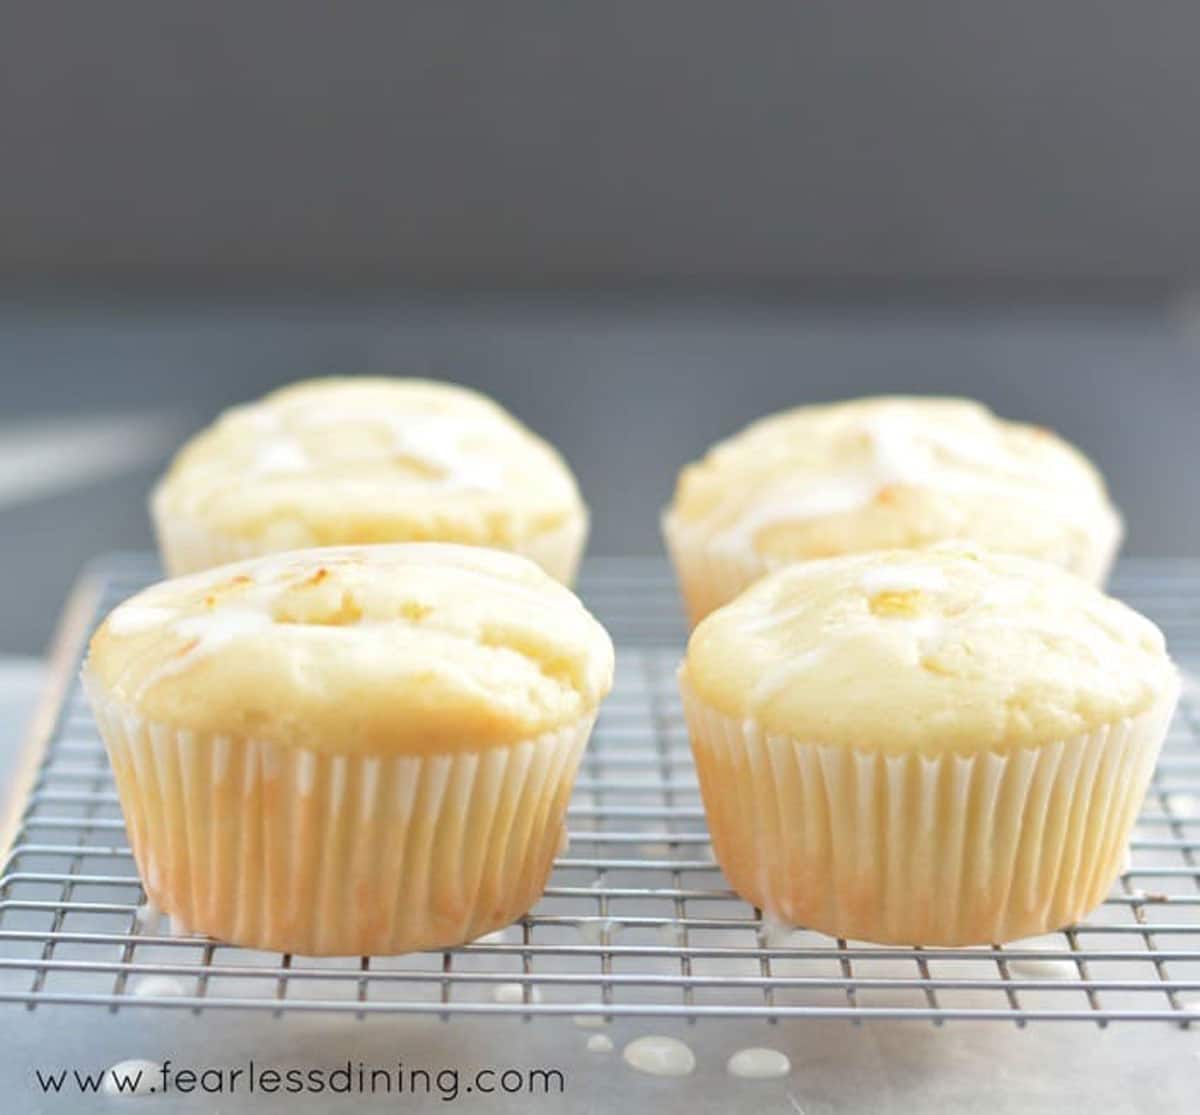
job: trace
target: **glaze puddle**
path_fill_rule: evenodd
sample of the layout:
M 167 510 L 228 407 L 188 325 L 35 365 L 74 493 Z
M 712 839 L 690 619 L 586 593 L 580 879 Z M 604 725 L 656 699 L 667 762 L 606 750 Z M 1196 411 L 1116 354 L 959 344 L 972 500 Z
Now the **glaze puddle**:
M 104 1074 L 103 1091 L 106 1095 L 127 1097 L 148 1095 L 157 1091 L 161 1078 L 162 1064 L 150 1060 L 135 1058 L 119 1062 L 111 1066 Z M 131 1084 L 140 1072 L 140 1078 L 136 1083 L 136 1087 L 118 1085 L 115 1077 L 120 1077 Z
M 685 1043 L 669 1036 L 649 1035 L 634 1040 L 624 1047 L 623 1058 L 627 1064 L 638 1071 L 652 1075 L 673 1077 L 689 1075 L 696 1068 L 696 1060 L 693 1052 Z
M 786 1076 L 791 1070 L 790 1061 L 786 1055 L 776 1050 L 763 1047 L 750 1047 L 738 1051 L 729 1058 L 726 1067 L 728 1073 L 733 1076 L 748 1079 L 772 1079 Z
M 134 987 L 132 992 L 135 997 L 184 997 L 189 993 L 181 980 L 169 975 L 148 975 L 140 979 Z
M 607 1021 L 602 1015 L 594 1014 L 578 1014 L 573 1016 L 574 1025 L 578 1028 L 583 1029 L 602 1029 L 608 1025 Z
M 524 991 L 524 985 L 516 982 L 500 983 L 493 989 L 492 996 L 495 1002 L 506 1004 L 520 1004 L 526 1002 Z M 542 997 L 540 991 L 536 986 L 530 986 L 528 1002 L 535 1003 L 541 1002 Z

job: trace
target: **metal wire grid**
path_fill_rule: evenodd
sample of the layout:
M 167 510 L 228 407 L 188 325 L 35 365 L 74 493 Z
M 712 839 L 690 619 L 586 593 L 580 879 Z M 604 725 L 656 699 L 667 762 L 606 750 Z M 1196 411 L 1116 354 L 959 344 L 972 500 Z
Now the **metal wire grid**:
M 569 813 L 571 843 L 536 910 L 498 937 L 439 953 L 336 959 L 260 953 L 172 932 L 148 923 L 107 760 L 77 681 L 67 685 L 0 881 L 0 999 L 42 1009 L 52 1004 L 252 1010 L 524 1015 L 573 1014 L 582 1022 L 623 1015 L 789 1017 L 1013 1020 L 1170 1020 L 1184 1025 L 1200 1016 L 1200 694 L 1186 691 L 1131 846 L 1131 863 L 1103 907 L 1084 924 L 1033 942 L 973 949 L 875 947 L 805 932 L 782 935 L 730 891 L 713 862 L 673 677 L 684 636 L 672 583 L 662 563 L 624 559 L 591 564 L 582 591 L 613 632 L 619 647 L 618 679 L 588 750 Z M 1162 623 L 1185 670 L 1200 661 L 1200 562 L 1124 564 L 1115 590 Z M 66 651 L 73 679 L 85 635 L 104 612 L 155 575 L 149 558 L 128 554 L 107 559 L 90 570 L 95 606 Z

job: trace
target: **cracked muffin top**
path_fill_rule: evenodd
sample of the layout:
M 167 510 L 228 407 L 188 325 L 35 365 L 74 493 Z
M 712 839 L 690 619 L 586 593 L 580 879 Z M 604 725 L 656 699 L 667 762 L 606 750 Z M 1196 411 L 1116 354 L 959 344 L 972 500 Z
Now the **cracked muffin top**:
M 957 538 L 1048 561 L 1101 584 L 1123 531 L 1120 515 L 1109 501 L 1101 475 L 1082 453 L 1046 428 L 1002 420 L 976 401 L 953 398 L 877 397 L 796 408 L 764 418 L 719 444 L 682 471 L 665 521 L 683 538 L 717 552 L 754 553 L 770 566 L 869 550 L 924 546 Z
M 514 550 L 542 535 L 576 525 L 585 531 L 587 515 L 572 473 L 557 451 L 487 396 L 455 385 L 419 379 L 372 377 L 336 377 L 301 382 L 227 411 L 182 448 L 151 496 L 151 508 L 161 535 L 173 526 L 235 540 L 247 555 L 323 546 L 436 540 Z M 167 545 L 167 560 L 173 572 L 190 572 L 201 567 Z
M 961 543 L 945 543 L 924 549 L 887 551 L 794 564 L 765 577 L 733 602 L 711 613 L 692 633 L 682 673 L 683 684 L 722 714 L 754 723 L 760 731 L 810 742 L 852 747 L 858 744 L 895 753 L 1000 750 L 1037 746 L 1079 735 L 1145 711 L 1179 682 L 1159 629 L 1141 614 L 1054 566 Z
M 272 555 L 162 582 L 132 597 L 109 614 L 92 639 L 84 671 L 143 720 L 206 733 L 233 733 L 274 743 L 337 753 L 433 753 L 468 751 L 529 740 L 592 715 L 612 685 L 613 649 L 607 633 L 572 593 L 523 557 L 482 548 L 435 543 L 409 543 L 383 546 L 326 548 Z

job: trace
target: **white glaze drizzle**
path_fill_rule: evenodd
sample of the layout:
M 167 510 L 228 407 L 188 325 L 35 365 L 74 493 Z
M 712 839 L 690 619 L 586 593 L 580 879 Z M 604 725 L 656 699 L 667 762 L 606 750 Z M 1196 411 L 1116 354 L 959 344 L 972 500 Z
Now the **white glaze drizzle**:
M 433 416 L 424 416 L 416 424 L 407 417 L 391 423 L 395 452 L 441 470 L 440 483 L 449 487 L 487 491 L 499 491 L 503 486 L 503 471 L 496 460 L 466 453 L 461 447 L 461 438 L 473 428 L 460 418 L 432 421 Z
M 170 627 L 174 634 L 186 640 L 194 640 L 194 644 L 184 652 L 166 660 L 146 673 L 135 693 L 135 700 L 139 699 L 145 692 L 165 679 L 188 670 L 201 658 L 245 635 L 269 630 L 274 624 L 268 611 L 228 607 L 176 619 Z
M 1007 965 L 1011 973 L 1029 978 L 1040 979 L 1075 979 L 1078 975 L 1078 968 L 1073 962 L 1065 957 L 1061 959 L 1052 957 L 1016 958 L 1007 960 Z M 1014 942 L 1009 947 L 1016 950 L 1055 952 L 1069 954 L 1069 951 L 1059 939 L 1053 937 Z
M 292 421 L 301 428 L 316 428 L 355 423 L 381 425 L 388 430 L 390 453 L 416 461 L 422 466 L 440 472 L 436 484 L 450 488 L 496 491 L 503 487 L 503 468 L 494 456 L 468 452 L 462 445 L 463 439 L 472 434 L 484 435 L 490 450 L 499 440 L 515 440 L 516 430 L 511 433 L 502 422 L 472 415 L 412 412 L 400 414 L 378 411 L 353 399 L 325 404 L 320 410 L 295 413 Z
M 895 412 L 872 416 L 850 433 L 866 438 L 871 451 L 862 465 L 839 472 L 788 478 L 759 502 L 749 502 L 740 508 L 733 522 L 717 530 L 710 543 L 718 550 L 744 552 L 762 528 L 790 521 L 800 521 L 857 511 L 871 503 L 884 488 L 895 485 L 918 486 L 946 492 L 983 496 L 990 494 L 1057 510 L 1060 516 L 1086 526 L 1095 534 L 1109 527 L 1090 524 L 1091 514 L 1100 497 L 1084 474 L 1065 493 L 1061 487 L 1047 488 L 1020 458 L 1003 450 L 993 429 L 982 429 L 969 435 L 930 424 L 919 428 L 913 417 Z M 714 515 L 726 515 L 729 504 L 721 504 Z
M 783 658 L 772 666 L 756 680 L 750 699 L 755 707 L 770 700 L 780 692 L 795 683 L 797 677 L 826 657 L 828 647 L 821 645 L 791 658 Z
M 257 559 L 245 571 L 254 578 L 210 610 L 181 614 L 187 604 L 173 610 L 153 603 L 171 589 L 166 599 L 178 599 L 186 592 L 200 593 L 217 586 L 221 579 L 208 571 L 167 583 L 117 607 L 105 622 L 115 636 L 158 628 L 193 645 L 163 660 L 140 676 L 132 694 L 135 702 L 163 680 L 185 672 L 207 656 L 237 639 L 267 631 L 275 625 L 274 609 L 281 600 L 314 572 L 313 557 L 282 554 L 273 559 Z M 559 624 L 586 620 L 586 611 L 575 601 L 549 598 L 541 587 L 484 570 L 453 564 L 453 587 L 467 595 L 475 585 L 484 597 L 502 597 L 545 615 Z M 322 552 L 322 563 L 332 568 L 348 564 L 386 562 L 390 546 L 370 547 L 334 547 Z M 380 640 L 405 623 L 394 616 L 325 628 L 327 638 L 342 637 L 350 628 Z M 472 685 L 472 677 L 445 655 L 437 660 L 436 667 L 465 687 Z M 422 551 L 423 560 L 436 560 L 433 544 Z M 135 671 L 139 660 L 131 658 L 125 669 Z M 494 555 L 500 561 L 510 555 Z
M 929 615 L 910 618 L 891 618 L 884 621 L 898 627 L 902 627 L 913 644 L 917 658 L 933 653 L 942 646 L 953 629 L 953 625 L 940 615 Z
M 173 625 L 173 631 L 183 639 L 198 639 L 207 651 L 215 650 L 247 634 L 261 632 L 273 626 L 271 615 L 266 609 L 252 609 L 243 607 L 227 606 L 212 611 L 183 617 L 176 620 Z
M 876 634 L 898 636 L 902 646 L 910 649 L 914 664 L 941 651 L 953 640 L 965 640 L 1000 629 L 1043 634 L 1049 639 L 1059 638 L 1062 631 L 1026 613 L 1008 614 L 1008 609 L 1028 603 L 1030 587 L 1008 578 L 994 580 L 959 612 L 947 616 L 934 609 L 923 615 L 865 612 L 862 616 L 846 621 L 836 637 L 825 638 L 819 645 L 773 662 L 756 680 L 750 695 L 750 709 L 758 710 L 777 695 L 802 679 L 805 672 L 833 653 L 838 641 L 868 630 Z M 859 585 L 868 598 L 887 592 L 936 592 L 951 589 L 941 567 L 913 565 L 894 566 L 885 565 L 863 571 Z M 764 612 L 745 621 L 744 631 L 766 636 L 796 620 L 805 608 L 801 605 Z M 1116 670 L 1122 665 L 1121 646 L 1115 641 L 1092 639 L 1081 650 Z M 1196 798 L 1196 808 L 1200 814 L 1200 798 Z
M 267 441 L 260 446 L 251 465 L 251 472 L 259 474 L 277 474 L 302 472 L 314 468 L 314 463 L 301 444 L 291 438 L 281 438 Z
M 134 635 L 153 630 L 171 622 L 178 615 L 174 610 L 150 605 L 139 604 L 131 602 L 120 606 L 114 610 L 107 622 L 108 629 L 113 635 L 121 637 Z
M 871 501 L 878 491 L 879 483 L 867 477 L 829 477 L 816 488 L 808 487 L 798 490 L 783 488 L 761 502 L 750 505 L 734 523 L 719 532 L 712 540 L 713 549 L 728 552 L 740 552 L 751 546 L 756 535 L 764 528 L 784 522 L 806 520 L 856 511 Z
M 786 480 L 782 486 L 761 502 L 749 504 L 732 525 L 720 531 L 713 544 L 719 549 L 741 551 L 753 544 L 754 537 L 765 527 L 788 521 L 800 521 L 857 511 L 871 502 L 883 487 L 895 484 L 913 484 L 928 476 L 928 450 L 912 441 L 908 425 L 891 416 L 873 418 L 864 423 L 859 432 L 869 438 L 871 456 L 862 466 L 837 473 Z

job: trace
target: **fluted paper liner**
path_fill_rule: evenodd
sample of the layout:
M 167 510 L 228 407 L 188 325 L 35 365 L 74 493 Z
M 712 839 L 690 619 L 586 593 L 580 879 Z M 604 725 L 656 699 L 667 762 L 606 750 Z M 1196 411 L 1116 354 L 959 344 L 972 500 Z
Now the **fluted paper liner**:
M 152 501 L 152 513 L 160 554 L 169 576 L 177 576 L 281 551 L 280 547 L 213 531 L 185 517 L 161 511 Z M 569 586 L 574 583 L 587 538 L 588 523 L 586 514 L 580 514 L 557 527 L 521 540 L 504 550 L 529 558 L 556 580 Z
M 731 601 L 757 581 L 788 562 L 763 558 L 749 545 L 734 548 L 714 543 L 711 538 L 679 522 L 675 515 L 668 511 L 661 519 L 662 532 L 690 622 L 695 625 L 710 612 Z M 1091 545 L 1075 555 L 1063 567 L 1092 584 L 1103 587 L 1107 579 L 1121 540 L 1120 529 L 1091 539 Z
M 771 571 L 772 567 L 750 547 L 732 549 L 716 547 L 679 523 L 670 512 L 663 516 L 661 524 L 665 544 L 678 581 L 687 614 L 692 625 L 699 623 L 708 613 L 732 600 L 752 584 Z
M 1044 933 L 1080 920 L 1103 901 L 1121 868 L 1123 856 L 1178 695 L 1167 693 L 1145 712 L 1069 739 L 1003 753 L 986 752 L 925 756 L 828 745 L 762 733 L 753 722 L 736 721 L 703 703 L 681 675 L 683 702 L 716 857 L 734 891 L 775 919 L 840 937 L 894 944 L 955 946 L 1008 941 Z
M 519 744 L 431 756 L 334 755 L 231 736 L 208 736 L 145 721 L 89 686 L 93 709 L 113 765 L 130 843 L 148 898 L 192 931 L 249 947 L 313 955 L 391 954 L 460 944 L 511 922 L 526 912 L 542 893 L 563 834 L 568 797 L 594 717 Z

